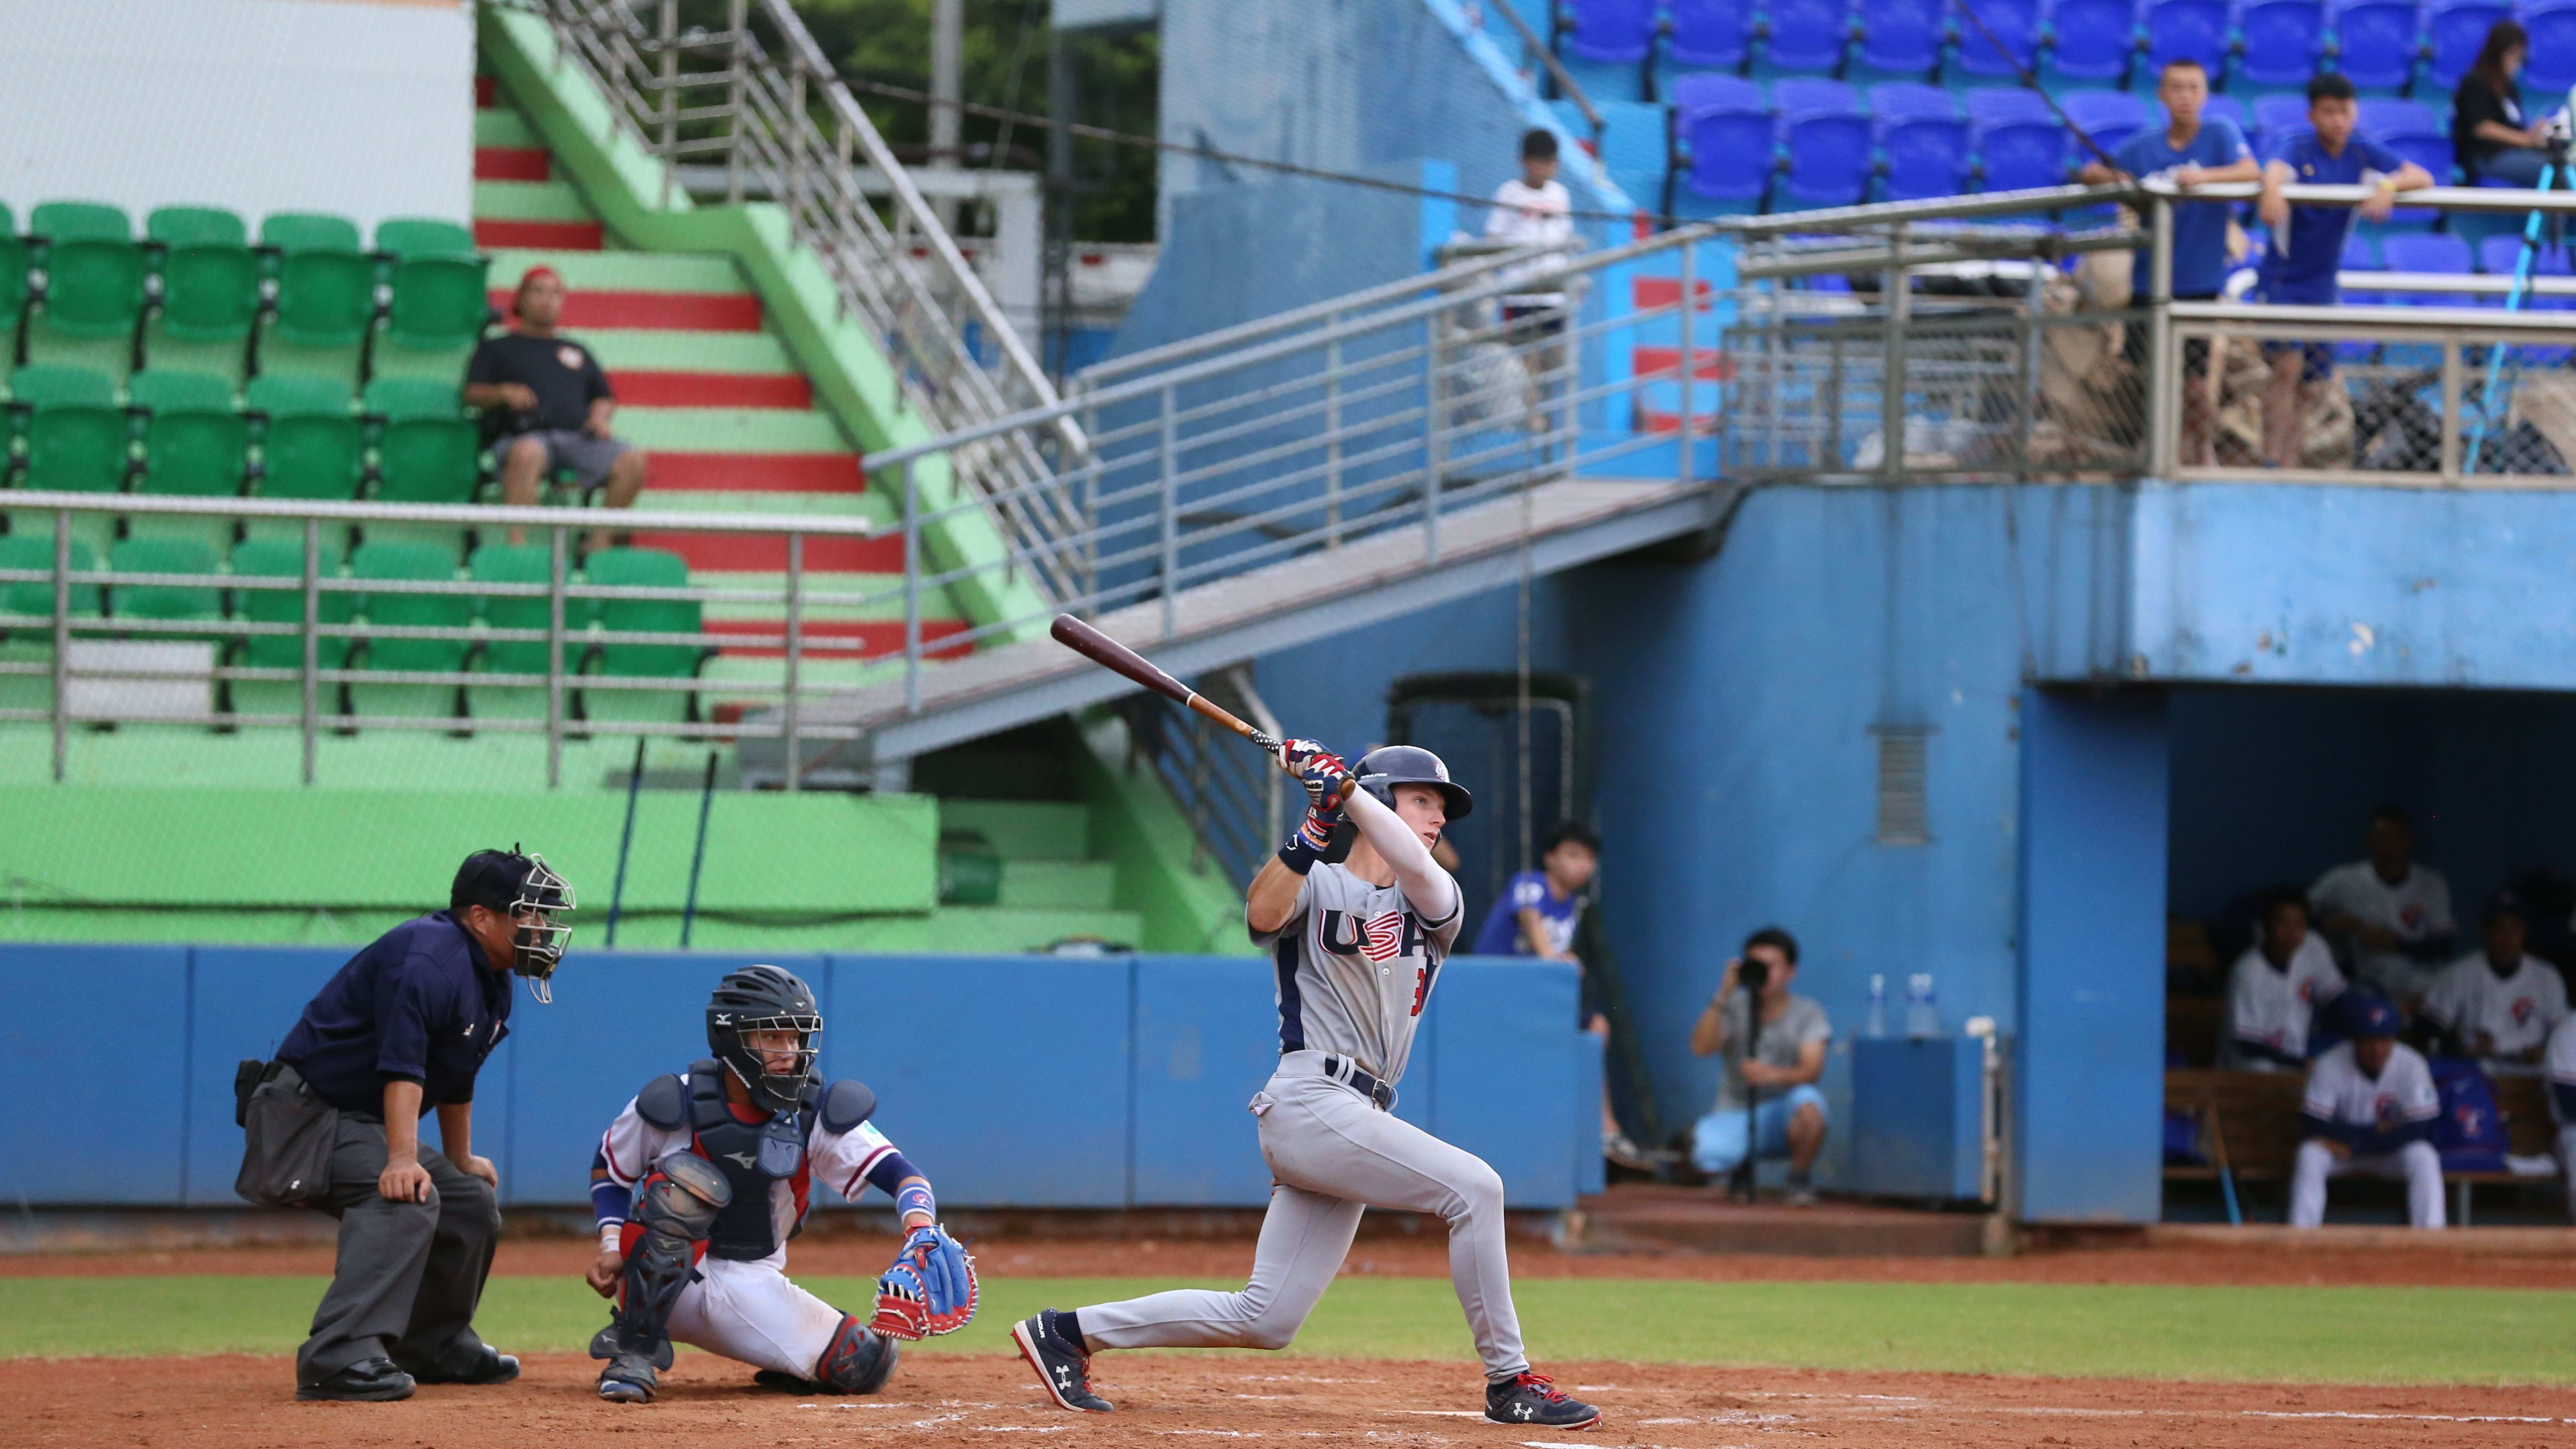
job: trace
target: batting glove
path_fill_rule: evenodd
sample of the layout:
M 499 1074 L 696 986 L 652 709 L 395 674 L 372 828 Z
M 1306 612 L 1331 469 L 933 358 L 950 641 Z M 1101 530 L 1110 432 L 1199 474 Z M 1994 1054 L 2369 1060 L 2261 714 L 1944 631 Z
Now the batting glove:
M 1309 797 L 1311 811 L 1339 812 L 1341 784 L 1350 776 L 1349 768 L 1341 758 L 1313 740 L 1292 739 L 1283 741 L 1277 756 L 1282 769 L 1297 778 Z

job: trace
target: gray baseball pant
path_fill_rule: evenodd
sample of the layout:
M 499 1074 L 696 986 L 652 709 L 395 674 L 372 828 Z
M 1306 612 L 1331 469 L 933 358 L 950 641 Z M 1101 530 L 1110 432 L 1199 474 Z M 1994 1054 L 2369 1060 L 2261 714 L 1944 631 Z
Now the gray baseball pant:
M 491 1187 L 422 1144 L 416 1157 L 433 1179 L 427 1203 L 397 1203 L 382 1198 L 377 1184 L 389 1158 L 385 1130 L 378 1118 L 343 1112 L 330 1165 L 330 1190 L 323 1210 L 340 1219 L 334 1278 L 315 1312 L 310 1335 L 297 1354 L 298 1383 L 313 1384 L 362 1359 L 383 1355 L 412 1372 L 431 1366 L 458 1373 L 476 1367 L 483 1345 L 471 1325 L 496 1249 L 501 1217 Z
M 1353 1089 L 1317 1075 L 1321 1053 L 1297 1052 L 1283 1058 L 1280 1072 L 1252 1100 L 1263 1154 L 1276 1178 L 1249 1281 L 1241 1291 L 1177 1290 L 1077 1310 L 1080 1331 L 1091 1348 L 1194 1347 L 1284 1348 L 1291 1342 L 1346 1258 L 1365 1206 L 1436 1213 L 1449 1224 L 1452 1280 L 1488 1378 L 1504 1378 L 1528 1369 L 1509 1281 L 1501 1180 L 1483 1160 L 1371 1105 Z

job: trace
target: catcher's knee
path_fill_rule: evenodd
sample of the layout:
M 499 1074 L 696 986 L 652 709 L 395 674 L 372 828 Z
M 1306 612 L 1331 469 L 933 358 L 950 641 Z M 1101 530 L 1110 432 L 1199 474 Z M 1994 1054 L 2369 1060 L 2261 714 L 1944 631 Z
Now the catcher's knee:
M 895 1368 L 899 1355 L 895 1342 L 883 1335 L 870 1331 L 862 1320 L 846 1314 L 815 1365 L 813 1379 L 830 1391 L 852 1394 L 871 1394 L 881 1388 Z
M 667 1368 L 670 1358 L 665 1326 L 676 1301 L 694 1276 L 699 1246 L 707 1240 L 719 1212 L 730 1202 L 730 1183 L 707 1161 L 686 1152 L 667 1155 L 638 1185 L 633 1197 L 632 1222 L 641 1230 L 626 1258 L 621 1299 L 612 1326 L 593 1347 L 594 1356 L 609 1357 L 607 1350 L 642 1355 Z

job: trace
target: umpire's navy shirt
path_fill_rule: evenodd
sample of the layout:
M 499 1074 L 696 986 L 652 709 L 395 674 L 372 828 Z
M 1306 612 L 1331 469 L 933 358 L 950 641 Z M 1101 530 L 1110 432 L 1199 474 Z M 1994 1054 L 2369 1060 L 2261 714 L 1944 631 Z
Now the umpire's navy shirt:
M 406 1079 L 421 1084 L 424 1112 L 439 1105 L 471 1102 L 475 1073 L 505 1034 L 511 1002 L 508 976 L 491 967 L 480 947 L 444 910 L 398 925 L 349 960 L 310 1002 L 276 1054 L 300 1073 L 319 1096 L 344 1111 L 381 1115 L 386 1083 Z

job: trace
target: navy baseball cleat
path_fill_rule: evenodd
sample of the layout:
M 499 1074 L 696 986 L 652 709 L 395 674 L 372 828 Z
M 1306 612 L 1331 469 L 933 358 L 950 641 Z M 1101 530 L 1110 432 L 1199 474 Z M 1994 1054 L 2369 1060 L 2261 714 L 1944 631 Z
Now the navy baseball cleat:
M 1054 1310 L 1043 1310 L 1039 1316 L 1016 1323 L 1011 1334 L 1021 1354 L 1037 1374 L 1048 1395 L 1061 1407 L 1072 1411 L 1109 1412 L 1113 1406 L 1091 1392 L 1087 1377 L 1088 1357 L 1073 1350 L 1055 1330 L 1051 1321 Z
M 1524 1371 L 1511 1379 L 1489 1381 L 1485 1417 L 1495 1423 L 1578 1430 L 1598 1427 L 1604 1418 L 1598 1409 L 1568 1396 L 1556 1388 L 1547 1375 Z

